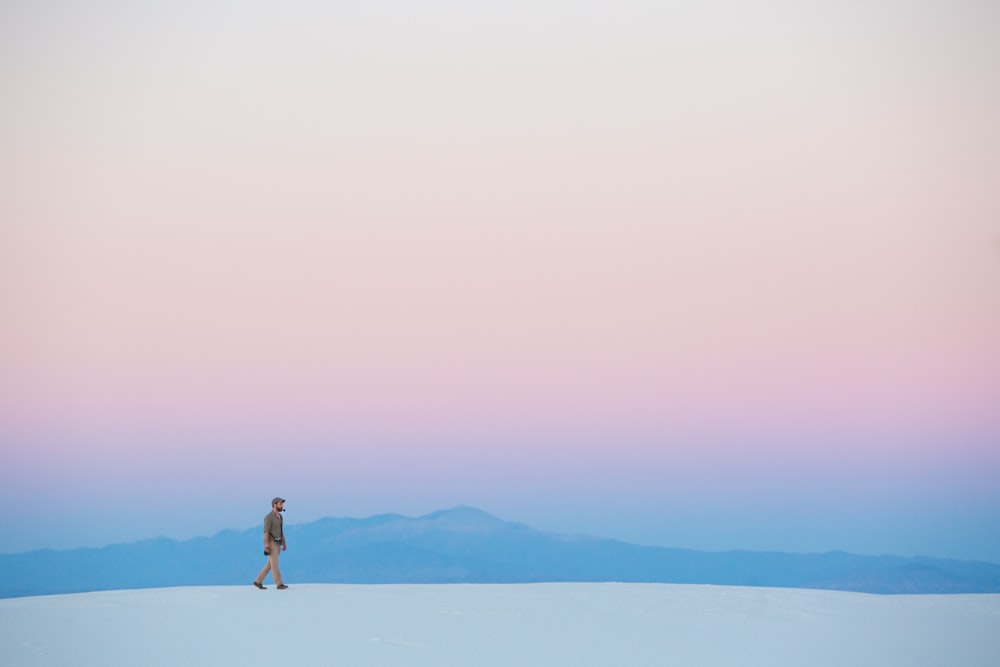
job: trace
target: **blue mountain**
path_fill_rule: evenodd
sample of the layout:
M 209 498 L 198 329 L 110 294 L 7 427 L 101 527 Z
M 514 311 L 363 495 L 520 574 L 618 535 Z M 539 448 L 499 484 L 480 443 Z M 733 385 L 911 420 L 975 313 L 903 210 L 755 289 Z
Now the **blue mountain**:
M 282 554 L 282 569 L 288 582 L 335 583 L 503 583 L 619 581 L 811 588 L 880 593 L 1000 593 L 1000 565 L 980 562 L 889 556 L 864 556 L 841 552 L 810 554 L 740 551 L 712 552 L 642 546 L 588 536 L 555 534 L 508 522 L 472 507 L 458 507 L 415 518 L 388 514 L 362 519 L 327 518 L 305 524 L 285 526 L 290 548 Z M 263 565 L 260 527 L 182 541 L 161 538 L 95 549 L 45 550 L 0 556 L 0 569 L 9 575 L 0 584 L 0 597 L 173 586 L 249 584 Z

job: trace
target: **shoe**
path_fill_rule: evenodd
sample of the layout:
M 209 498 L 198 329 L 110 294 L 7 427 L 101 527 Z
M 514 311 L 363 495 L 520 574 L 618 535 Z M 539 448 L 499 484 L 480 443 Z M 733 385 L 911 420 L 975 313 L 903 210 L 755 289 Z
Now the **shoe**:
M 276 587 L 279 590 L 283 590 L 288 588 L 288 586 L 283 584 L 281 584 Z
M 267 588 L 260 583 L 254 580 L 253 585 L 259 589 L 264 590 Z

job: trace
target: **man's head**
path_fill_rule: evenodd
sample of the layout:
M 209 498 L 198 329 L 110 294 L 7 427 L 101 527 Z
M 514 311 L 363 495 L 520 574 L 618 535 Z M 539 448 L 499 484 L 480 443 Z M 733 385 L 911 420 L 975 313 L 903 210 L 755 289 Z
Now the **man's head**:
M 272 501 L 272 508 L 279 512 L 285 511 L 283 505 L 286 500 L 280 497 L 275 497 Z

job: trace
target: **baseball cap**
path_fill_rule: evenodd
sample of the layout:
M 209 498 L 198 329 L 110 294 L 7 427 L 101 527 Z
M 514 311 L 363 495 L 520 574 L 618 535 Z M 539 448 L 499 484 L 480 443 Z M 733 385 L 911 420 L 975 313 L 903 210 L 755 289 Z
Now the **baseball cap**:
M 276 497 L 272 499 L 272 506 L 280 502 L 285 502 L 285 499 L 280 497 Z

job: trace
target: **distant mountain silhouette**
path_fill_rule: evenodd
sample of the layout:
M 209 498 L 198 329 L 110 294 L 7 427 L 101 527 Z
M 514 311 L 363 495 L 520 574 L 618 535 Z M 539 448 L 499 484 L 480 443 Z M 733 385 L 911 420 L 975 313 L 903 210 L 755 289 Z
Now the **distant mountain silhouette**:
M 524 525 L 504 521 L 477 509 L 462 506 L 416 518 L 390 514 L 361 519 L 326 518 L 310 523 L 285 527 L 290 549 L 282 554 L 282 569 L 288 582 L 335 583 L 504 583 L 620 581 L 812 588 L 878 593 L 1000 593 L 1000 565 L 980 562 L 886 556 L 863 556 L 840 552 L 809 554 L 740 551 L 712 552 L 631 545 L 615 540 L 541 532 Z M 260 527 L 241 531 L 227 530 L 212 536 L 179 541 L 162 538 L 94 549 L 46 550 L 0 556 L 0 569 L 7 575 L 0 584 L 0 597 L 189 585 L 249 584 L 264 563 Z

